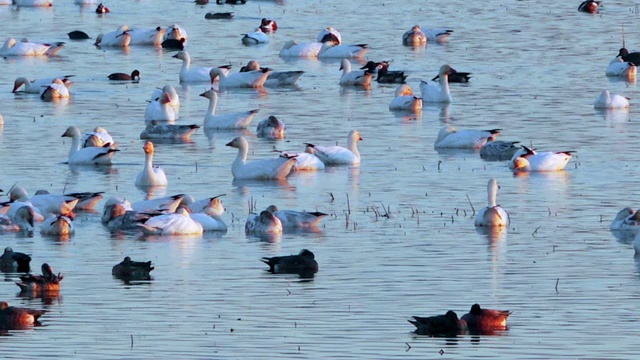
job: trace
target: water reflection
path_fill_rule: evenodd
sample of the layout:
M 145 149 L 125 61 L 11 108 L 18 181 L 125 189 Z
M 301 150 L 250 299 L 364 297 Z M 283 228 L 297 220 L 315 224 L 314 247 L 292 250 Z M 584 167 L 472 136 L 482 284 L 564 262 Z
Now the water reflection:
M 628 109 L 612 109 L 604 110 L 600 109 L 595 111 L 603 117 L 603 118 L 607 127 L 614 127 L 618 124 L 622 124 L 630 122 L 630 117 Z
M 632 244 L 636 236 L 637 232 L 637 230 L 627 229 L 629 230 L 611 230 L 610 228 L 610 231 L 616 239 L 620 242 L 624 244 Z
M 290 185 L 287 179 L 267 180 L 244 180 L 234 179 L 231 184 L 236 188 L 234 192 L 246 195 L 250 193 L 250 188 L 255 188 L 256 191 L 282 190 L 295 191 L 296 187 L 292 185 Z

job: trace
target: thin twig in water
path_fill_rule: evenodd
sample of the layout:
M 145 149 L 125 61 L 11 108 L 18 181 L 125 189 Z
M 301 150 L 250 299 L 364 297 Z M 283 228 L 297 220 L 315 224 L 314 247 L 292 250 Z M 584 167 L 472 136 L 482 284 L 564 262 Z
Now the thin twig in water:
M 332 192 L 327 193 L 329 194 L 331 198 L 331 202 L 333 202 L 335 199 L 333 194 L 332 193 Z
M 130 347 L 133 348 L 134 344 L 133 336 L 132 334 L 130 335 L 131 343 Z
M 350 195 L 346 194 L 347 201 L 348 211 L 349 216 L 351 212 L 350 209 L 350 205 L 349 196 Z
M 556 293 L 558 293 L 558 289 L 559 279 L 558 277 L 555 285 L 555 289 Z
M 406 352 L 407 352 L 412 348 L 408 342 L 405 342 L 405 343 L 407 347 L 405 351 Z
M 466 197 L 471 207 L 473 212 L 472 216 L 475 216 L 475 210 L 473 204 L 472 204 L 470 199 L 467 193 L 466 196 Z
M 538 230 L 541 226 L 538 226 L 534 231 L 532 234 L 532 235 L 534 238 Z

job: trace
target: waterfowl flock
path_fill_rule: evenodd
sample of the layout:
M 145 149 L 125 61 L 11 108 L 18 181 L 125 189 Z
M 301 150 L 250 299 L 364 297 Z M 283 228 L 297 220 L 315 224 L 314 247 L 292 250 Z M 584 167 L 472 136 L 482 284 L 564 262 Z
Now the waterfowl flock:
M 327 252 L 320 240 L 291 248 L 287 242 L 293 237 L 307 241 L 311 236 L 340 237 L 338 226 L 365 238 L 372 228 L 361 220 L 374 212 L 363 194 L 375 199 L 377 191 L 393 194 L 393 185 L 422 172 L 441 172 L 441 180 L 451 185 L 447 195 L 464 199 L 467 193 L 474 207 L 465 218 L 465 228 L 480 232 L 497 227 L 502 234 L 523 232 L 522 224 L 540 216 L 537 206 L 529 212 L 513 206 L 512 201 L 524 189 L 513 185 L 515 181 L 566 178 L 581 170 L 575 151 L 589 159 L 583 143 L 563 137 L 561 130 L 538 134 L 519 131 L 518 116 L 510 117 L 510 102 L 522 94 L 511 93 L 492 96 L 474 91 L 492 82 L 497 91 L 514 87 L 502 68 L 491 73 L 483 64 L 461 59 L 474 57 L 455 46 L 469 34 L 450 24 L 456 31 L 416 25 L 416 21 L 400 19 L 398 29 L 386 31 L 395 52 L 408 57 L 391 56 L 364 31 L 328 21 L 300 33 L 277 12 L 246 12 L 252 2 L 224 4 L 195 3 L 203 9 L 192 20 L 204 23 L 203 14 L 211 8 L 236 11 L 236 18 L 223 12 L 205 23 L 214 31 L 221 31 L 244 56 L 226 55 L 223 48 L 204 43 L 204 35 L 188 22 L 155 24 L 123 13 L 116 3 L 109 4 L 110 10 L 99 12 L 104 26 L 83 28 L 93 39 L 60 42 L 76 24 L 50 37 L 11 33 L 1 53 L 7 58 L 30 56 L 46 65 L 45 77 L 28 71 L 7 73 L 5 103 L 38 101 L 38 109 L 50 109 L 58 115 L 75 108 L 84 111 L 85 116 L 63 116 L 47 123 L 46 130 L 52 133 L 45 157 L 62 154 L 42 165 L 83 177 L 63 190 L 60 179 L 45 179 L 40 185 L 66 201 L 41 196 L 18 195 L 19 185 L 7 193 L 0 224 L 7 248 L 0 264 L 8 273 L 25 272 L 24 260 L 31 257 L 61 269 L 67 275 L 65 286 L 50 268 L 19 281 L 21 292 L 39 293 L 42 289 L 62 291 L 72 277 L 61 259 L 43 259 L 36 249 L 23 247 L 10 236 L 33 233 L 49 239 L 68 239 L 80 248 L 89 226 L 104 226 L 104 232 L 150 239 L 146 244 L 151 255 L 156 241 L 208 237 L 207 232 L 221 232 L 222 240 L 238 233 L 282 246 L 261 248 L 265 254 L 251 260 L 268 264 L 264 278 L 275 283 L 291 274 L 320 282 L 326 270 L 344 260 Z M 438 336 L 492 335 L 506 332 L 509 312 L 485 309 L 476 304 L 464 317 L 446 310 L 426 303 L 420 308 L 405 308 L 406 314 L 420 314 L 411 320 L 417 335 Z M 125 239 L 102 272 L 131 281 L 159 282 L 151 278 L 168 271 L 157 265 L 157 258 L 130 253 Z M 581 99 L 584 113 L 634 110 L 633 89 L 626 90 L 612 82 L 610 90 L 595 86 Z M 23 328 L 49 319 L 37 305 L 13 302 L 4 292 L 6 303 L 0 303 L 0 324 L 5 328 Z M 634 53 L 622 50 L 607 66 L 606 77 L 631 82 L 635 77 Z M 73 69 L 77 49 L 98 54 L 105 62 L 91 75 Z M 615 218 L 610 230 L 636 234 L 636 211 L 625 207 Z M 345 192 L 315 191 L 312 184 L 319 182 L 326 190 L 341 181 L 351 185 L 344 213 L 336 212 L 336 204 L 318 198 L 340 202 Z M 488 299 L 470 292 L 464 295 L 465 304 L 479 302 L 489 307 L 516 306 L 507 297 Z M 13 141 L 15 119 L 9 104 L 5 109 L 4 143 Z M 75 191 L 94 191 L 105 197 L 82 207 L 81 200 L 68 198 Z M 31 192 L 36 179 L 23 180 L 12 170 L 2 177 L 5 189 L 13 183 L 28 183 Z M 495 118 L 471 119 L 467 112 L 475 106 L 493 109 Z M 223 182 L 236 190 L 226 202 L 234 211 L 225 211 L 217 194 L 228 190 L 216 187 Z M 415 191 L 433 199 L 432 181 L 414 180 Z M 21 109 L 29 119 L 20 126 L 42 124 L 41 111 L 30 114 Z M 332 109 L 347 106 L 352 110 L 336 122 Z M 259 207 L 245 209 L 247 194 L 259 199 Z M 465 158 L 466 164 L 455 163 L 460 181 L 450 174 L 453 162 Z M 394 213 L 379 213 L 377 202 L 375 218 L 393 220 Z M 188 186 L 196 178 L 205 185 L 191 192 Z M 145 203 L 133 203 L 133 194 L 145 193 Z M 417 202 L 418 195 L 401 200 L 404 207 Z M 373 260 L 385 263 L 387 255 L 371 253 Z M 24 36 L 51 41 L 42 43 L 19 40 Z M 157 64 L 145 55 L 145 64 L 136 57 L 151 52 Z M 120 101 L 108 103 L 105 91 Z M 424 162 L 414 169 L 409 169 L 417 158 Z M 447 25 L 446 18 L 428 21 Z M 515 329 L 528 320 L 518 317 Z M 420 151 L 406 151 L 420 142 Z M 506 127 L 503 118 L 512 119 L 512 126 Z M 608 204 L 618 209 L 632 204 Z M 318 262 L 323 262 L 323 271 L 318 273 Z M 374 176 L 381 183 L 371 187 Z M 513 141 L 498 141 L 508 135 Z M 126 120 L 127 128 L 116 126 Z M 618 152 L 620 143 L 611 144 Z

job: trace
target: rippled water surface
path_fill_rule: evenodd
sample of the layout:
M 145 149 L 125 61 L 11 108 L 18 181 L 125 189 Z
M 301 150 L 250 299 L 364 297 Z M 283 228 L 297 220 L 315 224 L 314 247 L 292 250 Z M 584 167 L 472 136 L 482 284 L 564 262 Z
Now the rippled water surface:
M 628 49 L 640 50 L 638 14 L 627 2 L 609 1 L 600 15 L 577 13 L 578 2 L 546 4 L 526 1 L 482 1 L 396 2 L 315 0 L 249 1 L 243 6 L 195 5 L 190 1 L 115 1 L 107 4 L 113 12 L 103 16 L 69 1 L 57 0 L 53 9 L 0 7 L 1 36 L 68 43 L 55 58 L 1 59 L 0 100 L 5 123 L 0 134 L 0 187 L 6 190 L 17 182 L 30 191 L 104 191 L 107 195 L 142 200 L 147 194 L 133 185 L 144 159 L 139 138 L 147 101 L 154 88 L 169 84 L 176 86 L 182 101 L 179 123 L 202 123 L 208 101 L 200 96 L 207 84 L 179 85 L 178 74 L 181 62 L 162 49 L 135 46 L 128 50 L 98 49 L 88 41 L 68 41 L 66 33 L 79 28 L 94 37 L 119 26 L 154 27 L 178 23 L 189 31 L 188 50 L 195 66 L 232 63 L 236 69 L 253 58 L 277 70 L 305 70 L 297 88 L 222 92 L 218 106 L 221 113 L 259 108 L 258 120 L 274 114 L 287 124 L 287 138 L 277 142 L 257 138 L 253 126 L 243 134 L 250 140 L 250 158 L 273 157 L 272 148 L 301 151 L 305 142 L 345 145 L 348 131 L 360 129 L 362 165 L 294 175 L 282 182 L 233 182 L 229 167 L 237 152 L 223 145 L 240 133 L 221 132 L 208 139 L 201 130 L 186 144 L 156 144 L 156 161 L 165 168 L 170 186 L 155 190 L 151 197 L 187 192 L 197 199 L 224 193 L 228 232 L 194 237 L 144 237 L 137 233 L 111 234 L 100 223 L 99 213 L 81 213 L 76 220 L 76 235 L 68 240 L 10 234 L 0 235 L 3 245 L 32 255 L 35 269 L 44 261 L 65 275 L 60 298 L 46 300 L 17 297 L 16 274 L 5 274 L 0 295 L 12 304 L 48 310 L 41 327 L 0 338 L 4 358 L 49 357 L 90 359 L 151 358 L 497 358 L 632 358 L 640 354 L 635 348 L 640 288 L 640 267 L 629 241 L 618 241 L 607 228 L 618 209 L 636 204 L 640 144 L 636 119 L 640 94 L 636 84 L 606 79 L 605 68 L 621 46 L 621 27 L 624 23 Z M 339 28 L 346 43 L 369 43 L 368 60 L 393 60 L 392 69 L 406 70 L 416 91 L 420 80 L 433 78 L 443 63 L 474 74 L 469 85 L 452 84 L 453 104 L 447 107 L 427 106 L 417 118 L 387 111 L 395 87 L 374 85 L 369 91 L 339 87 L 338 61 L 284 60 L 277 55 L 283 43 L 292 38 L 310 42 L 324 26 Z M 545 150 L 574 150 L 578 153 L 563 172 L 514 176 L 503 162 L 483 162 L 475 152 L 436 153 L 433 146 L 438 130 L 445 124 L 478 129 L 503 128 L 502 139 L 521 141 Z M 508 330 L 496 336 L 463 336 L 453 339 L 417 337 L 407 319 L 412 315 L 436 315 L 451 309 L 463 315 L 475 301 L 486 307 L 512 310 Z M 244 223 L 253 201 L 260 210 L 273 203 L 283 208 L 329 212 L 318 233 L 287 233 L 269 242 L 244 234 Z M 86 131 L 102 125 L 118 140 L 121 149 L 110 168 L 72 168 L 65 164 L 70 141 L 59 136 L 72 124 Z M 75 83 L 69 103 L 44 103 L 35 96 L 10 93 L 14 79 L 20 76 L 36 78 L 73 73 Z M 314 281 L 302 282 L 295 276 L 271 276 L 259 258 L 296 253 L 304 247 L 314 251 L 321 268 Z M 494 177 L 501 185 L 498 201 L 511 215 L 511 226 L 501 233 L 483 234 L 473 227 L 473 211 L 485 205 L 487 179 Z M 448 44 L 415 49 L 401 46 L 401 34 L 415 24 L 455 29 Z M 135 260 L 152 260 L 156 268 L 151 282 L 129 285 L 111 277 L 110 268 L 128 254 Z M 255 28 L 262 17 L 277 19 L 279 28 L 267 46 L 242 47 L 239 35 Z M 594 112 L 592 102 L 605 87 L 631 98 L 630 113 Z M 138 84 L 112 84 L 105 77 L 111 72 L 131 72 L 135 67 L 143 74 Z M 235 11 L 234 20 L 204 20 L 205 12 Z

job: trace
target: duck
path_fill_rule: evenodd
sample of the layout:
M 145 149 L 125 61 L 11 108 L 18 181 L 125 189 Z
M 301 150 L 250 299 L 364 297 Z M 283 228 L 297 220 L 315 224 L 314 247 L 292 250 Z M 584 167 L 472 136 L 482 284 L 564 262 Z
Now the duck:
M 225 145 L 238 149 L 238 154 L 232 165 L 231 169 L 234 179 L 245 180 L 271 180 L 284 179 L 290 174 L 296 158 L 283 155 L 274 159 L 264 159 L 247 162 L 248 147 L 249 147 L 247 140 L 244 137 L 240 136 L 235 138 Z
M 123 261 L 117 264 L 112 267 L 112 276 L 123 279 L 128 280 L 146 280 L 150 279 L 150 273 L 154 268 L 151 261 L 143 262 L 138 261 L 134 261 L 128 256 L 126 256 Z
M 99 147 L 110 146 L 117 147 L 118 144 L 114 141 L 112 137 L 107 130 L 102 127 L 94 127 L 93 131 L 85 133 L 82 137 L 81 142 L 81 147 Z
M 520 148 L 519 141 L 497 141 L 492 139 L 486 142 L 480 149 L 480 157 L 485 160 L 492 161 L 497 161 L 510 160 L 513 156 Z
M 278 28 L 276 21 L 270 19 L 262 18 L 261 21 L 259 28 L 261 29 L 261 31 L 265 33 L 272 32 L 276 31 Z
M 126 25 L 121 25 L 117 30 L 107 33 L 99 34 L 95 41 L 94 45 L 100 47 L 129 47 L 131 40 L 130 28 Z
M 180 70 L 179 77 L 180 82 L 211 82 L 211 78 L 210 73 L 212 67 L 191 67 L 191 58 L 189 54 L 186 50 L 182 50 L 171 57 L 183 60 L 182 66 Z
M 75 30 L 68 33 L 67 32 L 68 37 L 72 40 L 83 40 L 90 39 L 90 37 L 86 32 L 78 30 Z
M 102 4 L 104 3 L 99 3 L 95 11 L 98 14 L 102 14 L 109 13 L 110 11 L 110 9 L 104 5 Z
M 12 92 L 14 93 L 18 92 L 21 87 L 24 86 L 23 92 L 33 94 L 39 94 L 43 91 L 42 89 L 47 87 L 57 79 L 59 79 L 68 87 L 74 84 L 69 79 L 75 75 L 67 75 L 63 76 L 54 78 L 46 78 L 38 79 L 31 81 L 25 77 L 21 77 L 17 78 L 14 82 L 14 86 Z
M 245 225 L 245 230 L 246 234 L 261 235 L 273 235 L 282 234 L 283 230 L 282 224 L 280 220 L 268 211 L 261 211 L 259 215 L 250 215 L 247 219 Z
M 266 208 L 266 210 L 275 216 L 281 221 L 283 228 L 316 228 L 322 218 L 328 215 L 328 214 L 320 212 L 310 212 L 291 210 L 281 210 L 275 205 L 271 205 Z
M 145 161 L 143 169 L 138 174 L 135 181 L 135 186 L 167 186 L 168 182 L 164 170 L 160 167 L 153 165 L 154 147 L 153 143 L 148 140 L 143 144 L 143 149 L 145 153 Z
M 326 165 L 356 165 L 360 163 L 361 159 L 357 146 L 357 142 L 363 140 L 358 130 L 352 130 L 348 133 L 347 140 L 347 148 L 339 146 L 321 146 L 307 143 L 307 145 L 314 149 L 314 154 Z
M 45 101 L 54 101 L 62 99 L 67 99 L 71 96 L 68 88 L 62 80 L 57 78 L 50 84 L 46 87 L 43 87 L 40 94 L 40 98 Z
M 457 335 L 461 335 L 465 333 L 467 329 L 467 324 L 463 319 L 459 319 L 457 314 L 454 311 L 450 310 L 443 315 L 438 315 L 426 317 L 413 316 L 413 320 L 407 320 L 416 327 L 415 333 L 419 335 L 425 335 L 437 337 L 454 337 Z
M 240 4 L 244 4 L 248 1 L 246 0 L 216 0 L 216 4 L 220 5 L 225 4 L 229 4 L 233 5 Z
M 448 77 L 449 74 L 456 72 L 450 65 L 441 65 L 438 76 L 434 79 L 439 78 L 439 83 L 434 80 L 429 82 L 421 81 L 420 86 L 423 102 L 448 103 L 452 103 L 452 97 L 450 93 Z
M 372 78 L 372 74 L 369 70 L 365 70 L 351 71 L 351 64 L 348 59 L 344 59 L 341 61 L 341 65 L 339 69 L 343 71 L 343 73 L 339 82 L 341 86 L 358 86 L 369 87 L 371 83 Z
M 413 91 L 409 85 L 403 84 L 396 89 L 395 97 L 389 105 L 389 110 L 418 111 L 422 109 L 422 99 L 414 95 Z
M 66 131 L 62 135 L 62 137 L 72 137 L 72 142 L 68 158 L 68 164 L 77 165 L 83 164 L 106 165 L 111 165 L 114 154 L 119 150 L 110 146 L 100 147 L 91 147 L 81 148 L 80 139 L 81 136 L 80 131 L 76 126 L 69 126 Z
M 319 43 L 332 42 L 337 45 L 341 44 L 342 42 L 341 35 L 339 31 L 334 28 L 330 26 L 326 28 L 322 30 L 321 30 L 317 36 L 317 42 Z
M 218 95 L 216 91 L 212 89 L 210 89 L 199 95 L 208 99 L 209 99 L 209 104 L 208 109 L 205 115 L 204 124 L 205 130 L 210 129 L 246 129 L 249 125 L 259 110 L 256 109 L 245 112 L 241 112 L 218 115 L 215 114 L 218 100 Z
M 55 236 L 64 235 L 73 235 L 75 232 L 75 228 L 71 217 L 63 215 L 53 215 L 45 219 L 40 228 L 40 233 L 43 235 L 51 235 Z
M 337 45 L 330 41 L 329 41 L 323 43 L 317 55 L 319 59 L 335 58 L 350 59 L 352 58 L 357 59 L 361 58 L 368 52 L 368 45 L 364 44 L 348 45 L 342 44 Z
M 173 108 L 174 114 L 176 118 L 178 117 L 180 108 L 180 99 L 178 94 L 175 88 L 171 85 L 166 84 L 164 87 L 155 89 L 152 94 L 150 101 L 155 101 L 161 98 L 163 93 L 169 94 L 170 100 L 168 104 Z
M 51 0 L 13 0 L 13 4 L 18 6 L 19 7 L 52 7 L 53 5 L 53 1 Z
M 448 82 L 451 83 L 467 83 L 470 81 L 472 73 L 468 72 L 462 72 L 457 71 L 450 73 L 448 76 Z M 436 81 L 439 77 L 439 75 L 436 75 L 432 80 L 432 81 Z
M 422 32 L 426 35 L 428 41 L 432 42 L 443 43 L 447 41 L 449 36 L 455 31 L 449 29 L 435 28 L 430 28 L 422 26 L 420 28 Z
M 500 134 L 501 129 L 481 130 L 464 130 L 458 131 L 452 126 L 445 126 L 440 130 L 434 145 L 434 148 L 452 148 L 475 149 L 479 149 L 487 143 L 487 142 L 495 140 Z
M 16 207 L 12 214 L 0 214 L 0 233 L 15 232 L 22 232 L 29 233 L 33 231 L 34 227 L 34 222 L 36 219 L 36 213 L 33 206 L 23 204 L 21 205 L 16 205 Z M 38 214 L 42 220 L 45 218 L 40 214 Z
M 314 253 L 307 249 L 303 249 L 296 255 L 270 257 L 262 257 L 260 260 L 270 267 L 267 271 L 273 274 L 298 274 L 305 278 L 312 278 L 319 269 Z
M 291 85 L 295 85 L 298 80 L 305 71 L 289 71 L 281 72 L 271 71 L 268 76 L 266 82 L 265 80 L 264 86 L 269 86 L 273 87 Z M 262 69 L 259 63 L 255 60 L 250 60 L 246 66 L 241 67 L 240 72 L 245 72 L 254 70 L 258 70 Z
M 611 94 L 608 90 L 604 89 L 601 93 L 596 99 L 594 103 L 594 109 L 628 109 L 630 105 L 629 104 L 629 98 L 623 96 L 618 94 Z
M 210 12 L 205 14 L 205 19 L 233 19 L 235 13 L 231 12 Z
M 610 230 L 625 231 L 630 230 L 637 233 L 639 223 L 638 220 L 640 220 L 638 217 L 640 216 L 635 210 L 629 207 L 626 207 L 619 211 L 614 219 L 610 225 Z
M 247 46 L 270 43 L 269 42 L 269 37 L 262 31 L 261 27 L 257 27 L 252 33 L 242 34 L 244 35 L 241 40 L 243 44 Z
M 195 131 L 201 127 L 195 124 L 187 125 L 164 124 L 154 120 L 147 124 L 146 128 L 140 133 L 140 139 L 146 139 L 144 140 L 155 139 L 188 140 Z
M 221 216 L 225 210 L 220 197 L 224 196 L 227 194 L 223 194 L 212 197 L 209 197 L 202 199 L 196 201 L 192 196 L 185 196 L 181 205 L 182 206 L 187 207 L 192 215 L 196 213 L 204 213 L 212 217 Z
M 372 72 L 377 68 L 377 74 L 376 81 L 380 83 L 404 83 L 408 75 L 406 75 L 404 71 L 389 71 L 388 69 L 390 65 L 389 61 L 384 61 L 377 63 L 369 61 L 366 65 L 361 68 L 362 69 L 368 68 Z
M 168 27 L 167 27 L 165 31 L 164 40 L 171 40 L 169 39 L 177 40 L 181 41 L 183 38 L 185 43 L 188 39 L 188 35 L 185 29 L 181 27 L 177 24 L 174 24 Z
M 171 124 L 175 123 L 176 117 L 175 111 L 171 104 L 172 98 L 170 94 L 163 91 L 160 97 L 156 100 L 149 102 L 146 108 L 145 113 L 145 123 L 148 124 L 153 121 L 162 122 L 166 123 Z
M 20 252 L 16 252 L 10 247 L 6 247 L 2 255 L 0 255 L 0 271 L 5 272 L 12 272 L 14 271 L 28 273 L 30 272 L 30 266 L 31 256 L 27 254 Z
M 231 73 L 228 72 L 219 68 L 214 67 L 210 71 L 210 77 L 212 84 L 216 78 L 219 78 L 219 84 L 220 88 L 262 88 L 268 77 L 271 70 L 268 68 L 262 68 L 259 70 L 254 70 L 245 72 Z
M 524 171 L 528 172 L 533 171 L 559 171 L 564 169 L 571 158 L 574 151 L 548 152 L 538 152 L 523 145 L 521 145 L 521 149 L 517 152 L 514 155 L 509 163 L 510 168 L 516 171 Z
M 209 3 L 209 0 L 196 0 L 193 2 L 197 5 L 205 5 Z
M 182 38 L 178 40 L 174 39 L 169 39 L 162 41 L 161 45 L 163 49 L 180 50 L 184 50 L 186 42 L 186 39 Z
M 20 276 L 21 282 L 16 282 L 16 285 L 20 288 L 22 293 L 29 293 L 56 292 L 60 290 L 60 282 L 63 278 L 63 275 L 59 273 L 55 275 L 50 265 L 44 262 L 41 267 L 42 275 L 37 275 L 29 274 Z
M 578 10 L 580 12 L 592 13 L 597 13 L 598 11 L 598 7 L 600 6 L 601 2 L 602 1 L 587 0 L 585 1 L 584 1 L 579 5 Z
M 58 42 L 53 44 L 45 43 L 36 43 L 28 41 L 26 38 L 19 42 L 14 38 L 8 38 L 0 49 L 0 56 L 55 56 L 64 46 L 64 42 Z
M 183 194 L 178 194 L 169 196 L 155 199 L 152 199 L 139 201 L 129 204 L 129 208 L 126 210 L 132 210 L 138 212 L 155 212 L 157 211 L 169 213 L 175 213 L 178 209 L 185 195 Z M 125 202 L 124 204 L 126 209 L 127 202 Z
M 45 310 L 38 310 L 27 308 L 22 308 L 10 306 L 6 301 L 0 301 L 0 330 L 24 330 L 30 327 L 38 324 L 38 319 L 47 312 Z
M 508 226 L 510 222 L 510 218 L 507 212 L 496 203 L 497 194 L 499 187 L 497 181 L 494 179 L 490 179 L 487 186 L 488 206 L 480 210 L 477 215 L 474 224 L 477 227 L 504 227 Z
M 410 46 L 417 46 L 427 44 L 427 37 L 422 31 L 419 25 L 415 25 L 409 30 L 404 33 L 402 39 L 403 45 Z
M 266 119 L 263 120 L 258 123 L 256 133 L 257 137 L 260 137 L 274 139 L 283 139 L 285 136 L 285 124 L 275 116 L 271 115 Z
M 616 56 L 609 64 L 606 70 L 605 75 L 611 77 L 624 77 L 630 80 L 635 80 L 637 73 L 637 69 L 636 65 L 632 62 L 628 61 L 624 61 L 621 56 Z
M 162 43 L 166 34 L 167 30 L 163 29 L 163 28 L 159 26 L 154 28 L 135 28 L 128 31 L 131 38 L 129 45 L 145 45 L 160 46 Z
M 622 60 L 626 62 L 630 62 L 634 64 L 640 64 L 640 52 L 631 52 L 631 53 L 624 47 L 619 50 L 619 52 L 617 56 L 621 58 Z
M 180 209 L 175 213 L 164 214 L 152 217 L 142 224 L 138 224 L 138 227 L 147 235 L 198 235 L 203 233 L 203 226 L 198 222 L 191 218 L 187 210 L 183 209 Z
M 506 310 L 482 309 L 478 303 L 472 305 L 469 313 L 463 315 L 461 319 L 466 322 L 470 331 L 477 332 L 489 332 L 497 330 L 507 330 L 507 319 L 512 312 Z
M 279 53 L 279 57 L 294 57 L 313 58 L 317 57 L 324 43 L 317 42 L 305 43 L 299 43 L 295 40 L 290 40 L 285 42 Z

